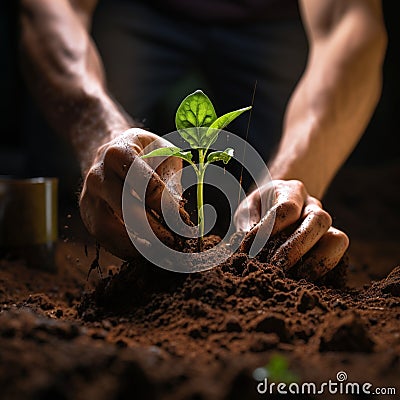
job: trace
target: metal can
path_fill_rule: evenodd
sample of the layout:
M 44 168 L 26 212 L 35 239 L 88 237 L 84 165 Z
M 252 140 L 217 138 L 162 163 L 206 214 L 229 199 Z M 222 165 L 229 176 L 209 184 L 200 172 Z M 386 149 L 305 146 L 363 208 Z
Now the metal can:
M 25 178 L 17 178 L 6 176 L 0 176 L 0 256 L 10 258 L 20 258 L 25 260 L 28 266 L 55 272 L 55 248 L 58 237 L 58 179 L 46 177 Z

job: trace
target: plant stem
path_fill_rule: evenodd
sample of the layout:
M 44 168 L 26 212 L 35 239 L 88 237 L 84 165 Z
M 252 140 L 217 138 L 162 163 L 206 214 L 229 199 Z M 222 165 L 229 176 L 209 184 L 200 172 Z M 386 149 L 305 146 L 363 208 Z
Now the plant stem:
M 204 222 L 203 198 L 203 189 L 204 175 L 206 167 L 204 163 L 205 153 L 203 149 L 199 149 L 199 163 L 197 177 L 197 203 L 198 225 L 199 229 L 198 246 L 198 251 L 203 251 Z

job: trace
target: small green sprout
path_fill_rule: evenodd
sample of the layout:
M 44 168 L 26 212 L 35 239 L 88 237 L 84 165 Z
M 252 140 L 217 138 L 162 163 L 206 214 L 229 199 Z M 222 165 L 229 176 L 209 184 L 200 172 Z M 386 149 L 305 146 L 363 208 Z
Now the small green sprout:
M 289 384 L 299 382 L 299 377 L 294 373 L 290 370 L 289 365 L 287 358 L 283 355 L 277 353 L 272 355 L 268 363 L 264 367 L 258 368 L 253 372 L 253 376 L 254 376 L 256 380 L 262 380 L 265 378 L 269 378 L 272 382 Z
M 234 152 L 233 148 L 228 148 L 223 151 L 217 151 L 209 152 L 210 146 L 217 140 L 219 132 L 240 115 L 244 112 L 250 110 L 251 106 L 233 111 L 218 117 L 211 101 L 200 89 L 185 98 L 180 105 L 177 110 L 175 119 L 176 127 L 181 137 L 190 144 L 191 148 L 198 151 L 198 163 L 196 164 L 192 159 L 193 155 L 191 151 L 185 151 L 177 147 L 168 147 L 156 149 L 142 156 L 142 158 L 161 156 L 173 156 L 181 158 L 190 164 L 193 168 L 196 174 L 197 180 L 197 211 L 199 235 L 198 238 L 198 245 L 199 251 L 203 251 L 204 221 L 203 198 L 203 185 L 205 172 L 208 165 L 214 162 L 221 161 L 226 165 L 233 156 Z

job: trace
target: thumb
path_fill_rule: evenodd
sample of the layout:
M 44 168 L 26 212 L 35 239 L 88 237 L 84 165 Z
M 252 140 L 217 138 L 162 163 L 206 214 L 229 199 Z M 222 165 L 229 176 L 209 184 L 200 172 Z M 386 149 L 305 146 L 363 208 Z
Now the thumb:
M 260 208 L 255 195 L 252 194 L 248 196 L 241 202 L 234 215 L 234 223 L 237 230 L 240 231 L 247 232 L 251 230 L 251 228 L 259 222 L 261 217 L 260 214 Z

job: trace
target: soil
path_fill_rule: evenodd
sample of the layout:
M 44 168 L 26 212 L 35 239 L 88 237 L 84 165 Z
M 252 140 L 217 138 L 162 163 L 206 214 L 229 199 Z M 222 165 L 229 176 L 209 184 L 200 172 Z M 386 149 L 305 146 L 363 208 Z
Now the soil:
M 266 397 L 257 393 L 253 371 L 268 364 L 276 354 L 283 356 L 290 372 L 296 375 L 299 383 L 336 381 L 338 371 L 345 371 L 349 382 L 370 382 L 373 388 L 396 388 L 397 394 L 385 398 L 396 398 L 400 392 L 400 273 L 397 229 L 389 230 L 399 213 L 392 194 L 380 190 L 383 207 L 379 208 L 381 230 L 353 228 L 351 247 L 339 266 L 323 280 L 311 282 L 294 273 L 289 275 L 267 261 L 278 239 L 253 260 L 243 253 L 236 254 L 223 264 L 204 273 L 180 274 L 165 271 L 146 263 L 125 264 L 101 250 L 99 259 L 102 275 L 93 270 L 88 280 L 87 273 L 97 255 L 94 243 L 84 233 L 77 216 L 65 218 L 64 241 L 59 242 L 56 252 L 57 271 L 53 273 L 27 267 L 23 261 L 0 260 L 0 399 L 254 399 Z M 374 216 L 374 203 L 364 194 L 371 190 L 370 182 L 364 179 L 364 190 L 354 191 L 350 202 L 342 197 L 341 185 L 356 181 L 362 188 L 365 171 L 345 174 L 327 197 L 327 207 L 336 209 L 335 223 L 348 232 L 358 213 L 360 224 L 365 224 L 364 212 Z M 399 169 L 397 165 L 393 170 L 382 169 L 381 174 L 391 178 Z M 329 398 L 326 393 L 322 396 L 308 396 L 302 398 Z

